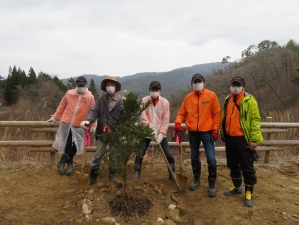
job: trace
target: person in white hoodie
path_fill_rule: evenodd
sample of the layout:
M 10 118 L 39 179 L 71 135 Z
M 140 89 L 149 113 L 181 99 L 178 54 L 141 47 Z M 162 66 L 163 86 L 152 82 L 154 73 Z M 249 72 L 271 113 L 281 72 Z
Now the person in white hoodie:
M 156 142 L 156 143 L 160 144 L 173 171 L 175 174 L 175 161 L 166 138 L 166 134 L 168 129 L 170 114 L 169 104 L 168 100 L 160 96 L 161 90 L 161 86 L 160 82 L 156 81 L 152 81 L 149 86 L 149 91 L 150 95 L 143 98 L 141 103 L 145 103 L 151 100 L 152 102 L 148 108 L 142 112 L 141 117 L 141 122 L 146 126 L 148 126 L 154 130 L 152 136 L 144 139 L 139 145 L 136 154 L 135 164 L 134 169 L 134 174 L 133 178 L 136 179 L 140 178 L 141 169 L 143 158 L 150 143 L 153 138 Z M 174 180 L 169 172 L 169 179 Z
M 73 157 L 77 154 L 82 154 L 84 147 L 84 130 L 80 127 L 80 123 L 88 114 L 95 104 L 94 97 L 88 89 L 87 86 L 87 79 L 83 76 L 79 76 L 76 81 L 76 88 L 74 89 L 68 90 L 62 99 L 55 113 L 51 117 L 48 121 L 51 125 L 55 123 L 56 120 L 60 120 L 59 126 L 58 130 L 56 134 L 55 141 L 52 147 L 58 150 L 58 153 L 62 155 L 60 160 L 57 165 L 58 167 L 58 171 L 60 175 L 66 175 L 70 176 L 73 172 Z M 96 121 L 91 124 L 91 128 L 90 132 L 94 132 L 97 125 Z M 67 171 L 65 171 L 65 164 L 69 165 Z

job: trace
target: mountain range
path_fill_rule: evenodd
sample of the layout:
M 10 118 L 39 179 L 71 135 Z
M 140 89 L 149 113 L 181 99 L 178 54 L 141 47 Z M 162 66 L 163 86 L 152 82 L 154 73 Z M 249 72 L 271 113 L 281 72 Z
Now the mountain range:
M 211 74 L 213 70 L 223 66 L 222 62 L 215 62 L 213 63 L 199 64 L 188 67 L 179 68 L 166 72 L 144 72 L 126 76 L 122 77 L 115 77 L 121 83 L 122 87 L 121 93 L 124 90 L 132 91 L 139 94 L 139 99 L 149 94 L 149 83 L 155 80 L 160 82 L 162 87 L 162 91 L 161 95 L 164 97 L 169 98 L 170 94 L 174 91 L 179 88 L 185 88 L 186 86 L 190 86 L 192 76 L 196 73 L 200 73 L 204 76 Z M 100 95 L 104 92 L 100 89 L 100 85 L 103 79 L 107 78 L 107 75 L 83 74 L 83 75 L 87 80 L 89 85 L 91 79 L 93 79 L 95 83 L 98 94 Z M 62 79 L 62 81 L 65 85 L 67 83 L 69 78 Z M 72 78 L 76 80 L 77 76 Z

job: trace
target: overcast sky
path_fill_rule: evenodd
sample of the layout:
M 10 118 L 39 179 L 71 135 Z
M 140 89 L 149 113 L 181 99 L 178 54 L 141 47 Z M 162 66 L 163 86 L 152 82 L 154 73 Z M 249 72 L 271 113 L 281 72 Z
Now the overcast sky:
M 27 73 L 32 66 L 36 73 L 42 71 L 52 75 L 57 75 L 60 79 L 88 74 L 123 76 L 130 75 L 140 72 L 160 72 L 169 71 L 177 68 L 213 62 L 221 62 L 223 57 L 230 56 L 232 61 L 240 60 L 241 52 L 250 45 L 257 44 L 266 39 L 284 45 L 291 39 L 299 42 L 299 11 L 299 0 L 246 0 L 229 0 L 225 1 L 215 0 L 88 0 L 0 0 L 0 75 L 7 77 L 9 66 L 17 65 Z

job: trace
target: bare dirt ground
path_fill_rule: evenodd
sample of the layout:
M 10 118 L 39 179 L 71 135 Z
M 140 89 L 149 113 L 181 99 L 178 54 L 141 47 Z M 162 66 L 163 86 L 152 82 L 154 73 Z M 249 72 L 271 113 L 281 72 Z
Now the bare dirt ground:
M 217 196 L 212 198 L 207 195 L 207 165 L 203 162 L 200 187 L 192 192 L 188 188 L 178 193 L 171 193 L 176 187 L 174 183 L 168 179 L 168 174 L 166 166 L 161 159 L 147 159 L 144 163 L 141 178 L 135 181 L 131 178 L 133 174 L 132 168 L 128 179 L 130 196 L 135 197 L 148 198 L 152 206 L 144 216 L 133 215 L 129 219 L 122 216 L 112 216 L 109 203 L 121 191 L 117 187 L 117 183 L 111 183 L 108 179 L 106 162 L 102 164 L 97 184 L 90 186 L 87 192 L 80 191 L 75 173 L 70 176 L 59 176 L 56 167 L 30 161 L 10 162 L 0 162 L 0 224 L 105 224 L 101 218 L 113 217 L 118 224 L 163 224 L 163 222 L 157 222 L 158 217 L 164 220 L 164 224 L 222 224 L 239 224 L 243 225 L 250 224 L 299 224 L 299 156 L 293 157 L 272 157 L 270 163 L 266 164 L 261 161 L 256 164 L 258 183 L 254 189 L 255 206 L 251 208 L 245 207 L 243 203 L 244 194 L 228 197 L 223 195 L 223 191 L 231 185 L 228 169 L 225 164 L 225 159 L 218 159 Z M 83 199 L 87 199 L 91 202 L 92 212 L 86 216 L 82 210 Z M 189 184 L 192 179 L 192 173 L 189 159 L 184 161 L 185 174 L 189 177 Z M 171 203 L 178 207 L 173 210 L 168 209 Z M 80 171 L 81 164 L 76 164 L 75 169 Z M 177 172 L 179 169 L 179 163 L 177 163 Z

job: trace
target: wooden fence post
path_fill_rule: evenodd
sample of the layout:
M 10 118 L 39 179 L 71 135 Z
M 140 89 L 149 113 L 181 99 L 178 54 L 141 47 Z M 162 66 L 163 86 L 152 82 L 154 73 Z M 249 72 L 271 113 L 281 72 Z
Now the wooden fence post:
M 264 162 L 265 163 L 269 163 L 270 155 L 270 151 L 265 151 Z M 272 133 L 268 133 L 267 132 L 266 137 L 265 139 L 267 140 L 271 140 L 272 138 Z M 267 117 L 266 120 L 266 122 L 272 122 L 272 117 Z
M 55 166 L 56 164 L 56 154 L 57 156 L 56 152 L 50 152 L 50 158 L 51 166 Z M 52 140 L 55 140 L 56 133 L 54 133 L 50 132 L 50 136 Z

